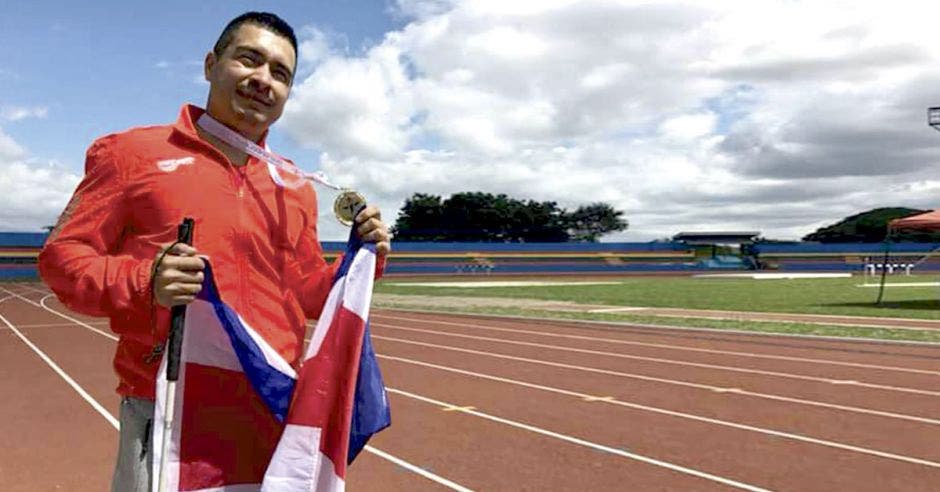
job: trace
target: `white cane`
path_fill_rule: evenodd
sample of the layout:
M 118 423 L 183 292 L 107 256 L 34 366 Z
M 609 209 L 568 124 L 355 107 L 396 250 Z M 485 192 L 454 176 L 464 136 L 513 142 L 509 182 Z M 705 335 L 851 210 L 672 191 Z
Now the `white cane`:
M 167 365 L 166 369 L 167 389 L 164 412 L 161 461 L 159 466 L 158 487 L 158 492 L 166 492 L 169 448 L 171 439 L 175 405 L 175 387 L 179 377 L 180 359 L 186 308 L 185 304 L 171 307 L 171 324 L 167 347 Z M 178 242 L 191 244 L 194 221 L 190 218 L 185 218 L 178 228 Z

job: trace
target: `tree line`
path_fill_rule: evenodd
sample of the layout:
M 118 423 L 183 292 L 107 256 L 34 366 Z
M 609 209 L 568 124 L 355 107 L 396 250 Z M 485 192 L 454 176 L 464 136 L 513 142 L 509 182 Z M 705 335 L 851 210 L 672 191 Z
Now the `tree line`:
M 603 202 L 597 202 L 581 206 L 572 211 L 566 210 L 553 201 L 520 200 L 503 194 L 493 194 L 481 192 L 459 192 L 447 198 L 436 195 L 416 193 L 406 200 L 392 229 L 396 241 L 491 242 L 597 242 L 602 235 L 627 229 L 629 223 L 623 217 L 624 213 Z

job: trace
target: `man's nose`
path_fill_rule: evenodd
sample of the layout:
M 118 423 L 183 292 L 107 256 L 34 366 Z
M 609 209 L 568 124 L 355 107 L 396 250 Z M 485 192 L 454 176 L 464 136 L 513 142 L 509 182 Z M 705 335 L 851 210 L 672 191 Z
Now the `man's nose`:
M 251 75 L 250 80 L 257 88 L 266 89 L 272 85 L 273 75 L 270 70 L 270 69 L 265 63 L 255 68 Z

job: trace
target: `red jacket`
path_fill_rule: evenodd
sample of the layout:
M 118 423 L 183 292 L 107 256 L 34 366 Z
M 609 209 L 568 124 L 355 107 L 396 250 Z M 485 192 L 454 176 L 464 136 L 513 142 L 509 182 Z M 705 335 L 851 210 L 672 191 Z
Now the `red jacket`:
M 85 176 L 39 256 L 39 274 L 68 308 L 91 316 L 109 316 L 111 329 L 120 336 L 113 365 L 120 379 L 118 394 L 154 399 L 158 360 L 146 361 L 154 346 L 166 340 L 170 311 L 152 302 L 150 280 L 154 257 L 161 247 L 176 240 L 176 227 L 185 216 L 195 218 L 193 246 L 209 257 L 222 298 L 268 340 L 288 361 L 297 362 L 302 350 L 306 318 L 318 318 L 338 262 L 331 266 L 325 262 L 317 236 L 317 200 L 312 185 L 293 190 L 274 184 L 266 163 L 250 158 L 246 166 L 234 167 L 224 155 L 197 135 L 194 124 L 204 110 L 185 105 L 175 125 L 138 128 L 97 139 L 87 152 Z

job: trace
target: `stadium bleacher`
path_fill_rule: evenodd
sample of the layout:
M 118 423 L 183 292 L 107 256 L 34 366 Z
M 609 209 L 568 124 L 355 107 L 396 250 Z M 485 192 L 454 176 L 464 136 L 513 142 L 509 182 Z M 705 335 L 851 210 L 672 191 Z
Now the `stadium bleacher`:
M 886 263 L 890 265 L 915 265 L 906 269 L 912 273 L 940 272 L 940 252 L 935 251 L 940 247 L 939 243 L 893 243 L 889 245 L 887 262 L 885 262 L 885 243 L 791 243 L 787 244 L 767 243 L 760 243 L 752 246 L 761 262 L 771 269 L 788 271 L 837 272 L 853 272 L 864 273 L 870 265 L 882 265 Z
M 670 242 L 626 243 L 421 243 L 395 242 L 386 272 L 390 275 L 446 275 L 479 274 L 507 275 L 556 274 L 609 274 L 643 272 L 682 272 L 697 269 L 693 251 L 683 244 Z M 323 246 L 328 257 L 342 252 L 346 244 L 339 242 L 325 242 Z
M 755 260 L 765 269 L 800 272 L 864 272 L 884 268 L 884 243 L 848 243 L 832 244 L 810 243 L 757 243 L 749 247 L 755 257 L 721 254 L 708 258 L 697 257 L 694 247 L 684 242 L 670 241 L 666 242 L 568 243 L 423 243 L 395 242 L 386 271 L 387 275 L 472 275 L 679 274 L 715 270 L 742 270 L 753 268 Z M 36 258 L 48 234 L 37 233 L 2 232 L 0 236 L 0 279 L 37 279 Z M 940 243 L 898 243 L 891 245 L 887 263 L 893 271 L 918 273 L 940 271 Z M 329 259 L 335 258 L 346 247 L 344 242 L 323 242 L 325 256 Z
M 36 259 L 40 250 L 46 239 L 47 233 L 42 233 L 0 232 L 0 279 L 37 278 L 36 267 Z

